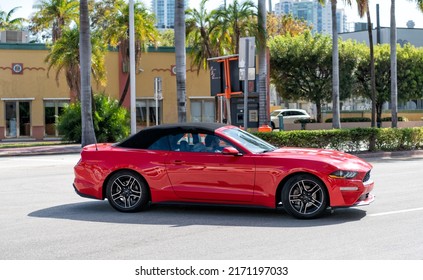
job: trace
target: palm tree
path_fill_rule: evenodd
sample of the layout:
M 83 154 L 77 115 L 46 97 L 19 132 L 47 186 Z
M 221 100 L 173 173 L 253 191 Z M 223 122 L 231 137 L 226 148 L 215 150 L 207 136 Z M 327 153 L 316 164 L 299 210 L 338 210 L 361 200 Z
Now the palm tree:
M 48 64 L 48 75 L 53 67 L 56 71 L 56 81 L 59 82 L 60 74 L 64 72 L 67 83 L 70 89 L 71 95 L 74 99 L 80 99 L 81 93 L 80 67 L 79 38 L 79 28 L 77 26 L 73 28 L 64 30 L 61 38 L 57 40 L 55 44 L 52 45 L 48 54 L 45 60 Z M 94 47 L 92 49 L 93 54 L 91 59 L 92 63 L 91 71 L 95 80 L 100 84 L 104 84 L 106 75 L 105 66 L 105 56 L 106 46 L 102 41 L 99 35 L 94 34 L 91 38 L 91 43 Z
M 120 51 L 123 59 L 129 59 L 128 46 L 129 48 L 129 36 L 128 32 L 129 28 L 129 24 L 128 20 L 129 16 L 129 6 L 126 0 L 107 0 L 105 1 L 100 1 L 95 3 L 95 13 L 92 19 L 94 27 L 103 33 L 104 39 L 113 47 L 119 46 Z M 136 53 L 137 61 L 138 63 L 142 51 L 144 51 L 151 45 L 156 43 L 159 37 L 159 33 L 155 26 L 155 16 L 151 13 L 149 11 L 142 2 L 134 1 L 134 13 Z
M 80 66 L 81 96 L 81 120 L 82 124 L 81 143 L 82 147 L 87 145 L 96 143 L 96 139 L 94 129 L 92 111 L 91 77 L 91 54 L 90 25 L 89 19 L 88 4 L 87 0 L 80 0 L 80 30 L 79 43 L 80 47 L 79 50 Z
M 219 56 L 219 46 L 218 48 L 219 41 L 212 38 L 214 31 L 217 26 L 215 21 L 213 21 L 213 13 L 208 13 L 204 5 L 209 1 L 207 0 L 201 0 L 199 10 L 195 9 L 189 9 L 186 11 L 187 21 L 186 19 L 187 41 L 190 43 L 192 60 L 192 64 L 197 66 L 198 72 L 201 69 L 207 69 L 208 65 L 208 58 Z
M 267 37 L 266 30 L 266 17 L 267 13 L 265 0 L 258 0 L 258 25 L 261 31 L 257 34 L 259 53 L 259 113 L 259 126 L 264 125 L 268 125 L 269 123 L 267 108 L 268 108 L 267 103 L 268 90 L 267 85 L 268 78 L 267 67 L 267 50 L 266 41 Z
M 331 5 L 332 27 L 332 46 L 333 44 L 332 53 L 332 106 L 333 112 L 332 127 L 336 129 L 341 128 L 340 117 L 340 109 L 339 86 L 339 57 L 338 40 L 337 19 L 336 15 L 337 5 L 337 0 L 331 0 Z
M 258 31 L 257 24 L 257 8 L 251 0 L 247 0 L 241 3 L 237 0 L 234 0 L 234 2 L 226 7 L 221 5 L 216 11 L 215 16 L 216 20 L 220 22 L 219 26 L 219 30 L 215 30 L 219 33 L 217 36 L 221 41 L 226 43 L 220 47 L 222 47 L 222 54 L 237 54 L 239 53 L 239 42 L 241 37 L 248 36 L 256 36 Z
M 174 27 L 175 31 L 175 45 L 176 67 L 176 80 L 177 98 L 177 102 L 178 122 L 182 123 L 186 122 L 186 51 L 185 42 L 186 38 L 185 21 L 185 10 L 184 0 L 175 0 L 175 23 Z
M 93 24 L 98 32 L 102 33 L 105 41 L 114 47 L 119 47 L 119 49 L 122 59 L 124 65 L 128 65 L 129 61 L 129 20 L 129 5 L 123 0 L 106 0 L 104 1 L 99 1 L 95 3 L 95 12 L 92 19 Z M 146 51 L 148 47 L 153 44 L 155 45 L 160 37 L 158 31 L 155 27 L 155 18 L 141 2 L 134 2 L 134 9 L 135 45 L 136 68 L 137 70 L 142 51 Z M 129 75 L 128 75 L 125 88 L 123 90 L 119 104 L 122 104 L 127 94 L 129 86 Z
M 341 128 L 340 117 L 340 108 L 339 85 L 339 57 L 338 40 L 337 19 L 336 15 L 337 5 L 337 0 L 328 0 L 331 4 L 332 29 L 332 108 L 333 112 L 332 127 L 336 129 Z M 351 5 L 351 0 L 344 0 L 345 4 Z M 327 1 L 324 0 L 319 0 L 320 3 L 323 4 Z
M 51 29 L 51 34 L 53 43 L 61 37 L 64 29 L 68 27 L 70 23 L 78 21 L 79 11 L 79 1 L 75 0 L 40 0 L 38 4 L 37 4 L 32 7 L 38 10 L 30 19 L 32 23 L 31 28 L 31 32 L 37 33 L 43 30 Z
M 15 7 L 8 12 L 2 11 L 0 9 L 0 30 L 19 30 L 22 28 L 22 24 L 27 20 L 23 18 L 12 18 L 17 9 L 22 8 L 20 7 Z
M 391 99 L 392 129 L 397 127 L 398 118 L 397 113 L 398 115 L 398 109 L 397 98 L 398 94 L 397 90 L 397 55 L 396 51 L 397 39 L 396 25 L 395 10 L 395 0 L 391 0 L 391 16 L 390 21 L 391 19 L 390 34 L 390 46 L 391 68 Z
M 371 98 L 372 102 L 371 121 L 371 127 L 376 127 L 376 99 L 377 95 L 376 90 L 375 65 L 374 52 L 374 48 L 372 26 L 369 7 L 369 0 L 356 0 L 357 2 L 358 12 L 361 18 L 366 14 L 367 19 L 368 31 L 370 50 L 370 64 L 371 86 Z M 380 122 L 378 120 L 378 125 Z

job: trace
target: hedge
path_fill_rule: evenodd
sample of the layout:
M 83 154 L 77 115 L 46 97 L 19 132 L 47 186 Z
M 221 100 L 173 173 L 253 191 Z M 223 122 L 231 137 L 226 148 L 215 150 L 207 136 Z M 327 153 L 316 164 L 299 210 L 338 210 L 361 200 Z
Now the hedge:
M 291 131 L 265 132 L 256 132 L 255 135 L 278 147 L 286 146 L 293 147 L 326 148 L 329 149 L 334 149 L 346 152 L 354 153 L 366 151 L 392 151 L 423 149 L 423 127 L 417 127 L 415 128 L 365 128 L 343 129 L 321 130 L 301 130 Z M 372 140 L 374 140 L 374 146 L 370 145 Z

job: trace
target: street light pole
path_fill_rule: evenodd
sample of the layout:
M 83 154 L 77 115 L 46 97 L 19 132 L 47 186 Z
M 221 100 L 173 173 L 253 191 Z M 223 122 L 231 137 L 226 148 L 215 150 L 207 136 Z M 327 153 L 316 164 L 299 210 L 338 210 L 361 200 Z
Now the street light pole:
M 135 39 L 134 16 L 134 0 L 129 0 L 129 42 L 130 64 L 130 111 L 131 135 L 136 134 L 136 98 L 135 75 Z

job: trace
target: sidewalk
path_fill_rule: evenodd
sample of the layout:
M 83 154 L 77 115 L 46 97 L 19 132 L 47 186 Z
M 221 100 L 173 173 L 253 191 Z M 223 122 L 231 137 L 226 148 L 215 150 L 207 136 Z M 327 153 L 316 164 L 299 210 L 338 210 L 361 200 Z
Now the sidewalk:
M 27 147 L 9 148 L 0 148 L 0 157 L 15 156 L 30 156 L 41 155 L 64 154 L 72 154 L 81 152 L 81 144 L 64 144 L 62 145 L 40 146 Z

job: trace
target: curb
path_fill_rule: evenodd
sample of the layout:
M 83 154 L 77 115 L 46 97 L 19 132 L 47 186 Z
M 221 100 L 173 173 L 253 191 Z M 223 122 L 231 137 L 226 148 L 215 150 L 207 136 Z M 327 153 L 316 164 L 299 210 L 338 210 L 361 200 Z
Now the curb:
M 393 159 L 414 158 L 423 158 L 423 150 L 412 150 L 410 151 L 402 151 L 382 152 L 373 152 L 353 153 L 353 155 L 365 159 Z

